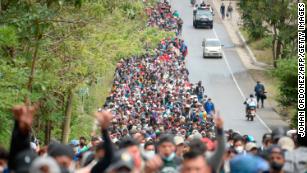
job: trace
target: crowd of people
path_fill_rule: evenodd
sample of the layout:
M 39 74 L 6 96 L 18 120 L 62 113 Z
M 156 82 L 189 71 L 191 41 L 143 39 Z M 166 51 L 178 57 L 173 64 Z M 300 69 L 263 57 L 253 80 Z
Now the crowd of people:
M 180 36 L 182 31 L 183 21 L 181 17 L 180 17 L 178 12 L 176 11 L 172 12 L 171 10 L 171 6 L 169 3 L 165 2 L 158 2 L 154 7 L 150 7 L 146 9 L 146 12 L 149 17 L 149 19 L 147 23 L 147 26 L 151 26 L 151 27 L 155 26 L 159 28 L 167 31 L 171 31 L 175 32 L 178 37 L 179 34 Z
M 117 65 L 112 90 L 102 109 L 96 113 L 97 123 L 101 132 L 100 136 L 92 134 L 91 138 L 81 137 L 77 140 L 72 140 L 68 146 L 54 141 L 45 147 L 38 147 L 31 138 L 31 127 L 37 106 L 22 105 L 13 107 L 15 123 L 12 134 L 11 146 L 9 152 L 0 147 L 0 172 L 31 173 L 136 173 L 256 173 L 262 172 L 277 173 L 307 173 L 307 149 L 306 142 L 301 141 L 294 130 L 288 131 L 282 128 L 278 128 L 270 133 L 264 134 L 261 146 L 252 137 L 232 130 L 224 130 L 222 120 L 211 99 L 206 95 L 204 86 L 201 81 L 196 84 L 189 82 L 189 73 L 184 64 L 188 49 L 183 40 L 178 38 L 167 38 L 162 40 L 155 50 L 142 56 L 121 60 Z M 166 2 L 159 2 L 148 15 L 151 26 L 165 29 L 160 20 L 170 13 L 170 5 Z M 161 10 L 161 7 L 168 7 L 168 10 Z

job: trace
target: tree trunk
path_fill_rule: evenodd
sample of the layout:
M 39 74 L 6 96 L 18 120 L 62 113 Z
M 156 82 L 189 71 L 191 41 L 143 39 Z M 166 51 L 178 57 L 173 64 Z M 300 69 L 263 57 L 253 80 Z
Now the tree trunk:
M 37 56 L 38 51 L 39 47 L 39 39 L 40 41 L 38 34 L 39 36 L 39 26 L 38 21 L 36 21 L 36 25 L 38 32 L 37 30 L 36 37 L 36 42 L 33 55 L 31 66 L 31 71 L 28 81 L 28 89 L 31 93 L 32 92 L 32 88 L 34 77 L 35 67 Z
M 281 57 L 282 48 L 282 44 L 280 40 L 278 38 L 276 48 L 276 60 L 280 59 Z
M 45 140 L 44 141 L 45 145 L 48 145 L 50 143 L 51 137 L 51 132 L 52 122 L 49 120 L 48 119 L 45 125 Z
M 272 47 L 273 61 L 273 65 L 275 69 L 277 66 L 277 60 L 276 47 L 277 43 L 276 45 L 277 37 L 277 32 L 276 27 L 277 26 L 273 25 L 273 34 Z
M 69 137 L 70 133 L 70 127 L 72 112 L 73 93 L 73 92 L 74 91 L 70 90 L 69 89 L 68 96 L 66 104 L 65 116 L 62 134 L 62 143 L 67 144 L 68 142 Z
M 272 46 L 272 53 L 273 57 L 272 62 L 273 60 L 273 65 L 276 69 L 276 60 L 275 62 L 276 57 L 274 56 L 276 56 L 275 51 L 275 42 L 276 42 L 274 38 L 273 37 Z
M 38 44 L 36 44 L 35 50 L 32 60 L 31 67 L 31 71 L 28 81 L 28 89 L 31 93 L 32 91 L 32 86 L 34 77 L 35 67 L 37 54 L 38 48 Z

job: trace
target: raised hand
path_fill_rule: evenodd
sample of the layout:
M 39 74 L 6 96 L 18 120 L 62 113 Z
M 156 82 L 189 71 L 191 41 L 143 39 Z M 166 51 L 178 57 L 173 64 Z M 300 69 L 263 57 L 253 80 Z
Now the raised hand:
M 216 128 L 221 129 L 223 129 L 223 126 L 224 122 L 220 115 L 219 111 L 217 111 L 215 115 L 214 113 L 214 119 L 216 127 Z
M 145 172 L 148 173 L 153 173 L 158 172 L 161 167 L 163 164 L 163 162 L 160 156 L 156 155 L 156 156 L 146 162 L 145 167 Z
M 96 112 L 95 114 L 98 122 L 102 130 L 103 129 L 107 129 L 111 123 L 111 122 L 113 118 L 113 116 L 111 112 L 109 111 L 103 111 L 101 112 Z
M 12 111 L 14 115 L 15 120 L 18 122 L 19 127 L 21 131 L 25 132 L 29 132 L 31 129 L 33 122 L 34 115 L 35 115 L 38 108 L 38 104 L 33 105 L 35 106 L 31 106 L 30 107 L 29 102 L 25 102 L 27 103 L 22 105 L 17 105 L 13 107 Z

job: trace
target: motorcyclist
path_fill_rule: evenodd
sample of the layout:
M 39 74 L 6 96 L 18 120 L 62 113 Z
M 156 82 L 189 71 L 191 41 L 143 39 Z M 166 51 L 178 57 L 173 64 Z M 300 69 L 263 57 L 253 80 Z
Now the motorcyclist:
M 248 115 L 248 111 L 252 108 L 256 109 L 257 105 L 257 101 L 253 94 L 250 94 L 250 97 L 246 99 L 247 100 L 243 103 L 246 104 L 246 117 Z
M 198 4 L 197 3 L 194 7 L 193 11 L 193 15 L 197 15 L 196 14 L 198 8 Z
M 196 2 L 196 0 L 190 0 L 192 6 L 194 6 Z

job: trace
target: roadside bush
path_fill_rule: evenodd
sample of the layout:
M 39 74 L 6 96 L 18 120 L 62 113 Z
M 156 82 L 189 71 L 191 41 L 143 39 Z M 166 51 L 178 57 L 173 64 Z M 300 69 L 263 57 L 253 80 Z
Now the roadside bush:
M 298 82 L 296 81 L 298 80 L 297 73 L 297 59 L 293 57 L 294 58 L 278 60 L 277 66 L 278 64 L 277 69 L 273 70 L 273 75 L 279 79 L 280 83 L 279 88 L 280 94 L 278 100 L 281 106 L 288 108 L 291 107 L 297 107 L 297 95 L 298 91 L 297 86 Z M 291 126 L 295 127 L 297 122 L 297 111 L 293 111 L 295 112 L 290 112 L 292 118 L 291 119 Z
M 272 36 L 268 36 L 264 38 L 263 37 L 262 43 L 264 44 L 262 44 L 264 48 L 270 48 L 272 44 L 273 39 Z
M 255 46 L 255 48 L 259 50 L 263 50 L 269 48 L 271 48 L 272 44 L 272 40 L 273 40 L 272 36 L 267 36 L 263 38 L 259 40 L 259 41 Z
M 274 76 L 275 76 L 280 80 L 280 84 L 279 88 L 280 92 L 280 97 L 278 101 L 279 101 L 282 106 L 287 106 L 292 105 L 297 103 L 297 61 L 294 57 L 289 59 L 283 59 L 278 61 L 278 66 L 273 72 Z

